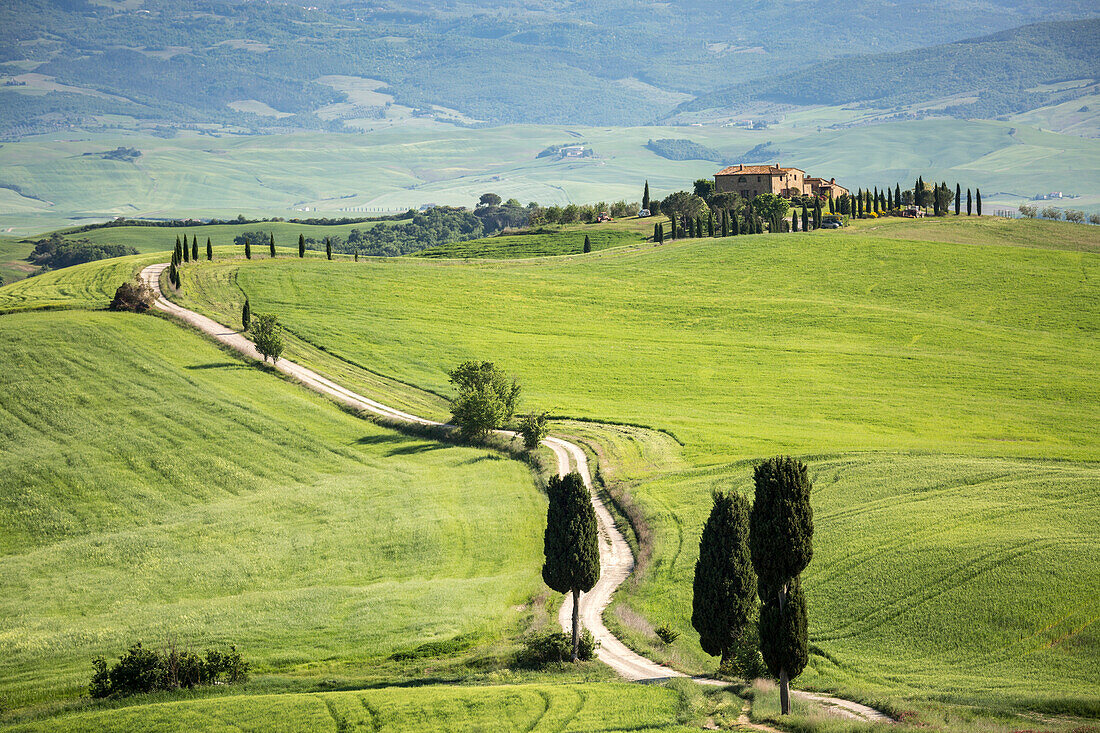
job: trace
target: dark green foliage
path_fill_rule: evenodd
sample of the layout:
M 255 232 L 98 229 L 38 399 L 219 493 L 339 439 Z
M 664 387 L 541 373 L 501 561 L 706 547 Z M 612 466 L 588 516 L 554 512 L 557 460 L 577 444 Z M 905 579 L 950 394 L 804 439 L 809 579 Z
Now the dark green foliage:
M 528 450 L 535 450 L 548 433 L 548 413 L 544 411 L 541 413 L 529 413 L 521 418 L 518 432 L 524 440 L 524 447 Z
M 802 231 L 809 231 L 810 227 L 809 222 L 809 212 L 807 207 L 803 206 L 801 213 L 801 227 Z
M 522 650 L 518 655 L 516 660 L 519 666 L 536 669 L 552 664 L 562 664 L 572 658 L 572 640 L 570 635 L 564 632 L 542 631 L 532 633 L 524 637 Z M 585 629 L 579 638 L 577 659 L 583 661 L 589 661 L 595 658 L 596 642 L 590 630 Z
M 178 235 L 177 235 L 175 243 L 174 253 L 173 257 L 174 257 L 175 262 L 182 262 L 182 252 L 180 239 Z
M 213 257 L 212 244 L 209 237 L 206 244 L 206 255 L 208 261 L 212 261 Z
M 822 220 L 822 209 L 820 199 L 815 202 L 813 225 L 814 229 L 820 228 Z
M 304 259 L 305 253 L 305 241 L 304 234 L 300 233 L 298 243 L 298 249 L 299 257 Z
M 761 604 L 759 611 L 759 633 L 761 654 L 769 672 L 778 679 L 785 670 L 788 679 L 797 677 L 804 669 L 808 661 L 807 609 L 799 578 L 795 577 L 790 583 L 784 601 L 782 611 L 777 596 Z
M 663 643 L 668 644 L 672 644 L 680 636 L 680 632 L 672 628 L 668 622 L 666 622 L 660 626 L 659 626 L 654 629 L 655 634 L 660 638 Z
M 199 252 L 198 245 L 197 236 L 192 236 L 192 246 L 191 255 L 192 261 L 197 262 L 199 261 Z
M 723 663 L 727 662 L 739 641 L 744 637 L 752 620 L 756 604 L 757 585 L 749 551 L 749 504 L 745 498 L 735 493 L 714 492 L 712 509 L 702 532 L 693 583 L 693 609 L 691 623 L 700 635 L 700 643 L 704 651 L 713 656 L 721 656 Z
M 545 561 L 541 574 L 548 587 L 560 593 L 573 592 L 572 660 L 576 661 L 579 657 L 580 635 L 578 605 L 579 593 L 590 591 L 600 577 L 600 566 L 597 521 L 588 490 L 580 474 L 572 472 L 563 477 L 552 476 L 548 484 L 547 526 L 544 535 L 544 549 Z
M 492 430 L 499 427 L 513 416 L 520 391 L 519 383 L 510 379 L 491 362 L 468 361 L 461 364 L 449 373 L 449 380 L 458 389 L 458 396 L 452 404 L 452 420 L 460 429 L 464 437 L 470 440 L 483 438 Z
M 582 249 L 583 253 L 591 253 L 592 247 L 589 235 L 586 234 L 584 240 Z
M 149 310 L 153 305 L 156 297 L 152 288 L 140 277 L 135 277 L 133 281 L 127 282 L 119 286 L 109 307 L 111 311 L 128 311 L 141 313 Z
M 708 213 L 708 237 L 715 237 L 715 218 L 713 210 Z
M 966 212 L 968 216 L 972 215 L 973 209 L 973 200 L 971 191 L 968 187 L 967 193 L 966 206 Z
M 792 209 L 791 216 L 791 231 L 794 232 L 798 230 L 798 212 L 796 209 Z
M 657 224 L 657 242 L 662 245 L 664 241 L 664 233 L 663 224 Z
M 324 241 L 325 246 L 326 256 L 328 260 L 332 260 L 332 243 L 330 237 L 326 237 Z
M 271 233 L 269 243 L 269 253 L 270 257 L 274 258 L 276 256 L 276 252 L 275 241 L 273 233 Z
M 58 269 L 87 262 L 116 257 L 137 254 L 137 250 L 123 245 L 98 243 L 85 240 L 70 240 L 63 238 L 60 234 L 54 233 L 48 238 L 37 241 L 32 251 L 27 257 L 27 261 L 46 269 Z
M 656 154 L 664 158 L 675 161 L 692 160 L 701 160 L 719 163 L 724 162 L 724 157 L 718 151 L 700 144 L 688 139 L 662 139 L 654 140 L 650 139 L 647 143 L 646 147 Z
M 265 363 L 269 358 L 274 364 L 278 361 L 284 349 L 284 345 L 281 335 L 281 328 L 275 315 L 271 314 L 258 314 L 250 328 L 256 348 L 264 358 Z
M 643 194 L 641 204 L 641 208 L 649 211 L 651 202 L 650 195 L 648 180 L 645 181 Z
M 950 190 L 944 181 L 936 187 L 934 192 L 936 216 L 946 216 L 949 211 L 951 196 Z
M 956 187 L 954 205 L 954 212 L 956 216 L 960 215 L 961 211 L 961 186 L 957 182 Z
M 247 332 L 251 326 L 251 312 L 249 299 L 248 301 L 247 297 L 242 308 L 242 314 L 241 318 L 242 324 L 242 331 Z
M 895 207 L 900 207 L 902 204 L 902 196 L 900 188 L 900 183 L 896 183 L 894 193 L 894 203 Z
M 183 263 L 186 263 L 190 261 L 190 248 L 187 242 L 187 238 L 185 234 L 183 241 L 182 248 Z
M 862 194 L 858 194 L 856 200 L 857 207 L 856 216 L 861 219 L 863 218 L 864 206 L 864 199 Z
M 171 286 L 178 289 L 179 285 L 179 278 L 178 274 L 177 263 L 174 261 L 170 263 L 168 270 L 168 281 Z
M 982 201 L 980 191 L 977 187 L 975 190 L 975 212 L 977 216 L 982 216 Z
M 245 253 L 246 259 L 251 259 L 251 239 L 245 239 L 244 245 L 245 249 Z
M 115 664 L 108 667 L 106 660 L 99 658 L 93 660 L 94 673 L 88 690 L 92 698 L 117 698 L 164 690 L 187 689 L 202 685 L 221 685 L 247 682 L 250 666 L 232 645 L 228 651 L 210 648 L 202 656 L 186 651 L 180 651 L 171 644 L 162 652 L 145 649 L 140 642 L 130 648 Z
M 716 192 L 715 181 L 711 178 L 702 178 L 693 182 L 693 193 L 706 201 Z

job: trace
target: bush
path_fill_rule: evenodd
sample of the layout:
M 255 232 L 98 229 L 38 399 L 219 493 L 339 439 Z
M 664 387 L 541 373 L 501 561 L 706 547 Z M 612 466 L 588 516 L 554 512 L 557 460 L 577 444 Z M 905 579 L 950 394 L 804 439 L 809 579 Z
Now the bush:
M 133 281 L 124 283 L 119 286 L 112 301 L 109 306 L 110 310 L 117 311 L 129 311 L 139 313 L 147 312 L 155 302 L 155 293 L 149 285 L 137 276 Z
M 520 422 L 519 432 L 524 441 L 524 445 L 527 450 L 535 450 L 548 433 L 548 429 L 547 425 L 548 417 L 548 413 L 544 412 L 539 414 L 531 413 L 523 416 Z
M 201 657 L 189 651 L 180 651 L 172 641 L 162 653 L 147 649 L 139 642 L 134 645 L 110 668 L 102 657 L 93 660 L 94 673 L 88 689 L 93 698 L 121 697 L 158 691 L 193 687 L 201 685 L 232 684 L 248 681 L 249 666 L 233 646 L 227 651 L 211 648 Z
M 680 632 L 673 629 L 669 623 L 665 622 L 662 626 L 657 627 L 655 630 L 656 635 L 666 644 L 671 644 L 680 636 Z
M 523 647 L 518 660 L 522 665 L 534 668 L 544 667 L 549 664 L 561 664 L 572 660 L 572 638 L 569 633 L 545 631 L 543 632 L 533 632 L 524 638 Z M 588 661 L 594 658 L 597 644 L 590 630 L 586 629 L 581 632 L 578 657 L 582 661 Z

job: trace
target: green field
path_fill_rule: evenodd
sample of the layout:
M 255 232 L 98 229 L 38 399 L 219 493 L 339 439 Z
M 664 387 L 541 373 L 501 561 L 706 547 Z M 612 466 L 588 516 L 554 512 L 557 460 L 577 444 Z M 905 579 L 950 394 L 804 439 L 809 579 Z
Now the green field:
M 806 457 L 817 480 L 818 551 L 806 577 L 815 653 L 801 684 L 924 711 L 936 700 L 1018 709 L 1088 711 L 1099 689 L 1097 619 L 1100 470 L 1095 417 L 1100 411 L 1100 297 L 1097 229 L 1045 222 L 980 221 L 865 222 L 841 232 L 688 241 L 601 253 L 600 257 L 489 261 L 254 262 L 236 272 L 235 283 L 259 310 L 277 312 L 297 336 L 342 359 L 445 394 L 447 367 L 466 358 L 493 358 L 524 384 L 524 406 L 587 419 L 631 422 L 667 430 L 684 444 L 659 460 L 640 459 L 613 429 L 561 427 L 589 438 L 609 461 L 600 467 L 627 484 L 652 530 L 651 558 L 639 581 L 621 593 L 609 616 L 635 646 L 688 670 L 713 670 L 714 662 L 700 653 L 690 626 L 690 582 L 698 536 L 714 487 L 747 487 L 753 459 L 785 451 Z M 230 314 L 238 305 L 203 301 L 201 282 L 226 268 L 199 266 L 189 272 L 184 297 L 191 306 Z M 667 620 L 684 634 L 670 649 L 658 642 L 651 629 Z
M 594 252 L 614 247 L 643 243 L 647 236 L 652 236 L 653 219 L 633 219 L 596 226 L 585 225 L 571 225 L 560 227 L 546 227 L 547 231 L 515 235 L 501 235 L 475 240 L 445 244 L 412 253 L 413 257 L 462 259 L 466 258 L 505 259 L 582 254 L 586 234 Z
M 90 219 L 118 216 L 232 218 L 242 213 L 251 217 L 355 216 L 406 210 L 426 203 L 472 205 L 483 192 L 492 191 L 504 197 L 546 204 L 640 199 L 643 182 L 649 180 L 654 197 L 686 188 L 696 178 L 710 176 L 722 166 L 720 160 L 668 161 L 645 148 L 649 139 L 686 138 L 718 151 L 723 159 L 742 160 L 747 152 L 765 145 L 757 157 L 834 178 L 850 188 L 912 183 L 919 174 L 929 181 L 944 180 L 982 189 L 988 214 L 997 206 L 1011 207 L 1036 194 L 1056 190 L 1082 195 L 1071 206 L 1100 212 L 1100 140 L 1044 131 L 1019 123 L 934 119 L 822 130 L 835 121 L 825 109 L 818 124 L 803 111 L 796 122 L 760 130 L 714 126 L 604 127 L 513 125 L 471 130 L 437 123 L 379 129 L 362 134 L 203 135 L 185 130 L 173 139 L 89 133 L 76 140 L 65 134 L 44 135 L 0 146 L 0 184 L 17 185 L 23 196 L 9 190 L 0 200 L 0 234 L 26 235 Z M 536 158 L 548 146 L 584 142 L 596 156 L 582 159 Z M 121 145 L 141 149 L 142 155 L 136 162 L 121 162 L 83 153 L 108 150 Z
M 103 312 L 65 311 L 0 316 L 0 434 L 4 435 L 0 524 L 0 695 L 3 710 L 80 695 L 96 655 L 116 656 L 137 639 L 159 646 L 170 633 L 185 647 L 235 643 L 255 665 L 259 679 L 292 681 L 402 679 L 431 664 L 437 674 L 463 676 L 465 662 L 490 669 L 541 611 L 530 601 L 542 588 L 538 572 L 544 503 L 526 466 L 481 449 L 450 447 L 384 430 L 229 354 L 166 319 Z M 394 663 L 389 656 L 431 641 L 448 641 L 453 648 Z

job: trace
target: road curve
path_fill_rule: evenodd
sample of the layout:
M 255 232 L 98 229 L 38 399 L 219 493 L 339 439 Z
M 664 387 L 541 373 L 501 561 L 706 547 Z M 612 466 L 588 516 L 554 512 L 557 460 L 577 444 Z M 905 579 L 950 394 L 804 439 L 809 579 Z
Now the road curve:
M 617 527 L 608 508 L 594 489 L 586 455 L 579 446 L 551 435 L 542 443 L 555 454 L 560 476 L 576 470 L 582 477 L 589 490 L 600 530 L 600 577 L 593 589 L 581 596 L 579 613 L 583 626 L 591 631 L 598 642 L 597 657 L 627 680 L 642 682 L 655 682 L 687 675 L 643 657 L 630 649 L 609 631 L 603 622 L 602 615 L 616 589 L 621 585 L 634 569 L 634 558 L 629 545 Z M 444 424 L 395 409 L 347 389 L 292 361 L 281 359 L 274 366 L 281 372 L 293 377 L 309 388 L 350 407 L 391 419 L 422 425 Z M 140 275 L 156 294 L 155 306 L 189 324 L 220 342 L 253 359 L 264 360 L 253 343 L 241 334 L 207 317 L 182 307 L 166 299 L 161 290 L 159 280 L 168 263 L 147 266 Z M 851 701 L 792 689 L 792 696 L 819 703 L 845 717 L 870 721 L 894 722 L 878 710 Z M 571 630 L 573 598 L 569 593 L 559 612 L 559 621 L 565 630 Z M 702 677 L 692 677 L 702 684 L 725 685 L 720 681 Z M 498 431 L 505 435 L 514 436 L 510 431 Z

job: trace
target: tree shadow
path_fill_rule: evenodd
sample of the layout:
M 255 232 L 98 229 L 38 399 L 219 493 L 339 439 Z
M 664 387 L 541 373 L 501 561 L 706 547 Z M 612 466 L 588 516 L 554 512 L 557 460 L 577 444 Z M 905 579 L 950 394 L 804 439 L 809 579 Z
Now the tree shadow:
M 184 368 L 188 370 L 200 370 L 226 368 L 241 369 L 251 368 L 248 365 L 237 362 L 215 362 L 211 363 L 184 366 Z

